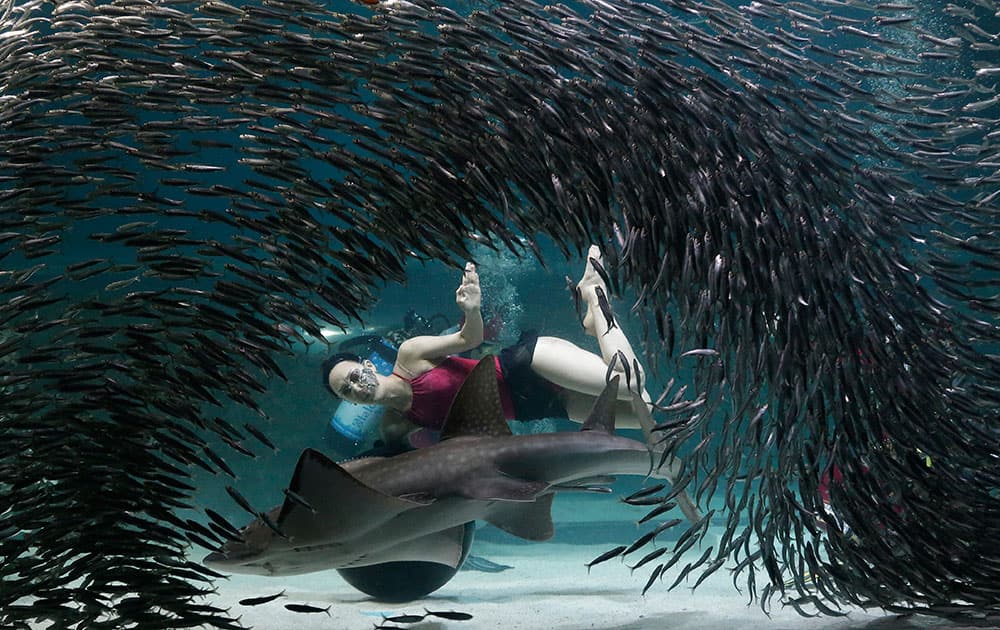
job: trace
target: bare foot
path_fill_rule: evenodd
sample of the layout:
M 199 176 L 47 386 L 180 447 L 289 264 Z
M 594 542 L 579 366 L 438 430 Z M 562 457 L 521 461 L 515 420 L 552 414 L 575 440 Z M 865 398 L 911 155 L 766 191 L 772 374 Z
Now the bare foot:
M 607 286 L 590 261 L 592 258 L 601 264 L 602 255 L 598 245 L 591 245 L 588 251 L 588 257 L 583 276 L 577 285 L 577 291 L 586 305 L 586 310 L 583 320 L 583 327 L 588 335 L 596 336 L 594 325 L 594 310 L 599 307 L 595 287 L 600 287 L 607 294 Z

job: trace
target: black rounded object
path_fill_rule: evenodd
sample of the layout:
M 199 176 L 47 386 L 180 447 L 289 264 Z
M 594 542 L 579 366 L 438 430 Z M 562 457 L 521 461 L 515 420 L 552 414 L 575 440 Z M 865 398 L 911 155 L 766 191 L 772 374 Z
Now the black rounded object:
M 418 561 L 399 561 L 361 567 L 338 569 L 339 573 L 350 585 L 380 601 L 399 603 L 418 599 L 435 591 L 451 580 L 458 570 L 439 563 Z M 459 569 L 469 554 L 475 531 L 475 522 L 467 522 L 465 526 L 465 531 Z

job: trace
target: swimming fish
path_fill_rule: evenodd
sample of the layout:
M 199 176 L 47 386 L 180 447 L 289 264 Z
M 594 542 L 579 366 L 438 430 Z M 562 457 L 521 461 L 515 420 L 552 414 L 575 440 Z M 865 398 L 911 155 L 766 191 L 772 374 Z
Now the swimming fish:
M 388 617 L 383 615 L 383 621 L 385 622 L 411 624 L 417 623 L 423 620 L 427 615 L 405 614 Z
M 588 574 L 591 567 L 621 555 L 626 550 L 627 546 L 625 545 L 621 545 L 603 553 L 596 558 L 585 565 L 588 569 Z
M 606 386 L 579 431 L 531 435 L 512 435 L 502 413 L 492 355 L 481 359 L 462 384 L 445 421 L 440 442 L 402 457 L 356 459 L 337 463 L 312 448 L 302 451 L 288 487 L 306 504 L 287 496 L 284 503 L 260 515 L 240 530 L 241 540 L 228 542 L 202 560 L 208 566 L 232 572 L 274 576 L 375 565 L 393 561 L 421 559 L 457 568 L 461 561 L 462 533 L 468 520 L 479 519 L 493 523 L 522 538 L 539 541 L 551 537 L 554 527 L 546 511 L 558 491 L 590 489 L 589 482 L 612 475 L 670 476 L 651 469 L 650 453 L 647 444 L 614 434 L 615 401 L 621 377 L 616 374 Z
M 284 590 L 279 593 L 268 596 L 246 598 L 239 601 L 239 604 L 243 606 L 255 606 L 267 603 L 284 596 L 285 592 Z
M 593 268 L 597 273 L 606 287 L 612 287 L 612 285 L 610 277 L 601 261 L 591 256 L 588 260 Z
M 645 498 L 658 492 L 664 489 L 666 485 L 662 483 L 659 483 L 654 485 L 642 488 L 624 498 L 623 501 L 627 502 L 631 502 L 636 500 Z
M 582 313 L 582 308 L 580 292 L 574 280 L 567 274 L 565 278 L 567 290 L 569 291 L 572 297 L 575 311 L 577 315 L 577 319 L 583 324 Z
M 292 603 L 290 604 L 285 604 L 284 608 L 290 611 L 300 613 L 308 613 L 312 614 L 319 613 L 325 613 L 330 616 L 329 610 L 333 607 L 329 606 L 325 608 L 321 608 L 306 604 L 298 604 Z
M 814 582 L 823 604 L 856 602 L 941 616 L 993 609 L 1000 564 L 976 510 L 951 510 L 932 522 L 920 517 L 946 506 L 994 506 L 996 445 L 997 231 L 995 6 L 987 0 L 956 0 L 914 8 L 895 2 L 745 3 L 737 8 L 703 0 L 687 2 L 482 3 L 454 12 L 426 0 L 391 2 L 339 13 L 311 0 L 271 0 L 261 3 L 44 3 L 26 0 L 0 8 L 0 126 L 0 292 L 3 436 L 0 453 L 6 525 L 34 533 L 32 549 L 17 536 L 0 538 L 0 553 L 17 572 L 17 586 L 0 592 L 6 622 L 20 626 L 54 614 L 64 626 L 92 624 L 87 611 L 108 610 L 119 624 L 238 626 L 223 610 L 199 602 L 180 550 L 203 531 L 174 514 L 197 505 L 185 475 L 193 467 L 234 477 L 246 441 L 212 419 L 216 409 L 282 420 L 282 401 L 269 393 L 302 341 L 324 343 L 323 330 L 360 322 L 384 286 L 405 284 L 411 259 L 458 263 L 479 246 L 534 256 L 571 258 L 587 241 L 601 242 L 617 295 L 634 294 L 647 375 L 672 374 L 691 395 L 663 418 L 664 463 L 715 431 L 687 465 L 701 499 L 728 512 L 722 556 L 767 552 L 736 575 L 752 600 L 768 599 L 822 549 L 829 554 Z M 718 350 L 673 373 L 674 347 Z M 831 484 L 828 508 L 815 495 L 830 461 L 847 481 Z M 88 558 L 54 568 L 44 558 Z M 125 573 L 111 558 L 129 558 L 137 570 Z M 82 507 L 80 487 L 102 489 Z M 91 529 L 59 517 L 82 512 Z M 208 528 L 222 539 L 232 533 L 213 519 Z M 101 561 L 91 551 L 111 546 L 116 553 Z M 73 589 L 78 580 L 111 588 Z M 121 599 L 118 586 L 143 596 Z M 894 448 L 876 448 L 884 432 Z
M 635 564 L 629 567 L 630 571 L 631 572 L 660 557 L 669 551 L 669 549 L 665 547 L 661 547 L 648 553 Z
M 614 315 L 606 294 L 600 286 L 594 287 L 598 302 L 599 307 L 605 319 L 606 325 L 606 333 L 617 326 Z
M 449 620 L 460 621 L 471 620 L 474 616 L 468 613 L 456 611 L 432 611 L 425 609 L 427 615 Z

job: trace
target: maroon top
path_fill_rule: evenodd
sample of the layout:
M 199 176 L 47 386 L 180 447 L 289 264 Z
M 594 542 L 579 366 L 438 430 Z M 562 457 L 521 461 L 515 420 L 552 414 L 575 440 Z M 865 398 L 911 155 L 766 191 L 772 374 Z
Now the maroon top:
M 449 356 L 432 369 L 412 379 L 407 379 L 394 372 L 394 374 L 411 384 L 412 398 L 410 409 L 403 416 L 416 425 L 438 431 L 443 427 L 449 410 L 462 383 L 479 361 L 457 356 Z M 509 390 L 504 382 L 498 358 L 494 358 L 495 369 L 498 382 L 503 413 L 506 419 L 514 419 L 515 413 Z

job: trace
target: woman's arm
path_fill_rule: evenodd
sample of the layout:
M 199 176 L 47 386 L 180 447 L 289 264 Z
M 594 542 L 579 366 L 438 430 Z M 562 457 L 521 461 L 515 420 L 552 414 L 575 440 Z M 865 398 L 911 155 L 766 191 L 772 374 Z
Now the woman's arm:
M 474 263 L 466 263 L 461 284 L 456 291 L 456 303 L 464 313 L 464 321 L 459 331 L 449 334 L 437 336 L 418 336 L 405 341 L 401 344 L 397 356 L 396 369 L 401 367 L 413 377 L 433 368 L 437 360 L 450 355 L 460 353 L 478 347 L 483 341 L 484 327 L 481 312 L 481 292 L 478 275 Z

